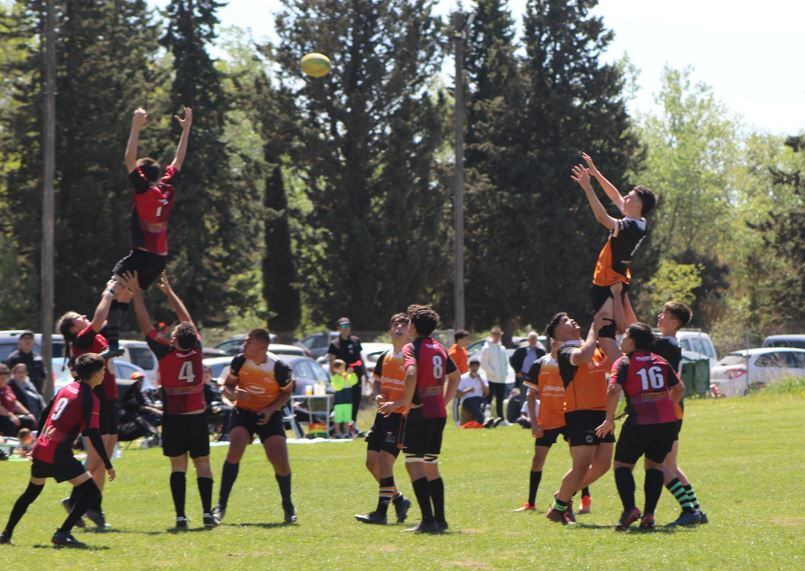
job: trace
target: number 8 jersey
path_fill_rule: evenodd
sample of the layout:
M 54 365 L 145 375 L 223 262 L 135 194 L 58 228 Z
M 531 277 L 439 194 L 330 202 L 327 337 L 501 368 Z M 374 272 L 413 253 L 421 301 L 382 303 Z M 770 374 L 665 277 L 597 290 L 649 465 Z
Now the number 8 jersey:
M 413 407 L 409 413 L 409 418 L 443 418 L 447 417 L 444 398 L 444 385 L 446 376 L 456 370 L 456 366 L 442 345 L 435 339 L 428 337 L 421 337 L 408 344 L 403 348 L 404 360 L 404 367 L 416 366 L 417 370 L 416 390 L 412 402 Z
M 165 414 L 178 415 L 203 412 L 206 406 L 203 394 L 203 371 L 201 343 L 199 338 L 197 346 L 189 351 L 180 351 L 158 336 L 156 330 L 152 330 L 146 337 L 146 341 L 159 360 L 159 369 L 162 397 Z
M 613 366 L 610 384 L 620 384 L 624 391 L 627 403 L 626 411 L 629 415 L 626 423 L 641 425 L 668 423 L 677 421 L 674 404 L 669 389 L 680 382 L 676 373 L 662 357 L 652 353 L 635 351 L 617 360 Z

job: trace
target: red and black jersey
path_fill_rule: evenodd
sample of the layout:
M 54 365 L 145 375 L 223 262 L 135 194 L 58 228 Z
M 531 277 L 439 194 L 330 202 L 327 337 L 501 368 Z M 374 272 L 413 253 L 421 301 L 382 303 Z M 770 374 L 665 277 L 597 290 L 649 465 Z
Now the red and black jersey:
M 105 337 L 101 333 L 94 331 L 91 325 L 89 325 L 79 333 L 76 339 L 72 344 L 72 358 L 74 359 L 83 354 L 88 353 L 102 353 L 108 346 L 108 342 Z M 98 397 L 108 401 L 118 399 L 118 391 L 115 376 L 111 367 L 113 361 L 106 361 L 103 383 L 95 388 L 94 391 Z
M 678 376 L 665 359 L 651 352 L 633 352 L 617 360 L 613 366 L 610 384 L 620 384 L 626 397 L 628 418 L 627 422 L 639 425 L 646 425 L 673 422 L 677 420 L 674 404 L 670 392 L 670 388 L 680 383 Z
M 199 337 L 197 346 L 189 351 L 179 351 L 168 342 L 158 337 L 157 331 L 153 330 L 148 333 L 146 340 L 149 346 L 158 358 L 162 396 L 165 414 L 183 414 L 201 412 L 206 408 L 204 397 L 202 351 Z
M 164 255 L 168 253 L 167 231 L 168 223 L 175 196 L 175 190 L 172 184 L 179 171 L 174 166 L 169 165 L 158 183 L 154 184 L 147 179 L 139 166 L 129 174 L 129 178 L 134 188 L 133 205 L 131 219 L 132 247 L 143 249 L 154 254 Z
M 75 380 L 63 388 L 57 393 L 49 407 L 49 412 L 43 424 L 42 429 L 34 445 L 32 454 L 34 459 L 49 463 L 56 463 L 72 458 L 72 444 L 80 433 L 99 428 L 100 403 L 97 397 L 87 384 Z
M 416 390 L 411 405 L 421 405 L 421 407 L 412 408 L 409 414 L 409 418 L 421 417 L 426 418 L 447 418 L 444 397 L 445 377 L 458 369 L 442 345 L 435 339 L 428 337 L 421 337 L 408 344 L 403 348 L 404 360 L 404 367 L 416 366 L 417 370 Z

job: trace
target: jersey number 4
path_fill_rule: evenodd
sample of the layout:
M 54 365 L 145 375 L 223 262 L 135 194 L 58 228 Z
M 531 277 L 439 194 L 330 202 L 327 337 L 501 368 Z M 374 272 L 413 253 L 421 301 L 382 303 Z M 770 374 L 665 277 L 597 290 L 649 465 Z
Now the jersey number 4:
M 661 389 L 665 387 L 665 381 L 661 367 L 657 366 L 651 366 L 648 370 L 644 369 L 637 370 L 637 374 L 641 377 L 643 390 L 647 391 L 651 389 Z
M 193 363 L 190 361 L 185 361 L 182 365 L 178 377 L 179 379 L 191 384 L 195 381 L 195 376 L 193 368 Z

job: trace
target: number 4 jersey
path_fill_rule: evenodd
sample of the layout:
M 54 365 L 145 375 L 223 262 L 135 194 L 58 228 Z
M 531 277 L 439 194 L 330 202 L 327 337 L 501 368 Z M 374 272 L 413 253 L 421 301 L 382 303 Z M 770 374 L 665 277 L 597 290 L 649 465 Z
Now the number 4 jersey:
M 437 341 L 429 337 L 424 337 L 406 345 L 403 349 L 405 369 L 414 364 L 417 369 L 417 380 L 416 389 L 412 402 L 413 406 L 421 405 L 421 407 L 412 408 L 409 414 L 409 418 L 447 418 L 444 397 L 444 386 L 446 375 L 458 370 L 442 345 Z
M 669 389 L 680 382 L 676 373 L 664 359 L 656 354 L 645 352 L 633 352 L 618 359 L 613 366 L 610 384 L 620 384 L 624 391 L 627 403 L 628 423 L 640 425 L 667 423 L 676 421 L 676 413 Z
M 146 341 L 159 360 L 160 381 L 164 406 L 164 413 L 172 415 L 203 412 L 206 407 L 203 394 L 203 377 L 202 350 L 199 338 L 195 348 L 188 351 L 180 351 L 158 336 L 156 330 L 152 330 L 146 337 Z

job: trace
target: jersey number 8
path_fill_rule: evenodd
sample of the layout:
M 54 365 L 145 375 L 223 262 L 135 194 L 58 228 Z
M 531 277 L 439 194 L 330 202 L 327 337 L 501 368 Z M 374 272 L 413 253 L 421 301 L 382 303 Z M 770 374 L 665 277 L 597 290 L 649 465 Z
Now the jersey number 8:
M 444 363 L 442 358 L 438 355 L 434 355 L 432 360 L 433 364 L 433 375 L 434 379 L 438 379 L 444 377 Z
M 647 391 L 651 389 L 661 389 L 665 387 L 665 380 L 662 372 L 662 368 L 658 366 L 651 366 L 648 370 L 644 369 L 637 370 L 637 374 L 641 377 L 643 390 Z

